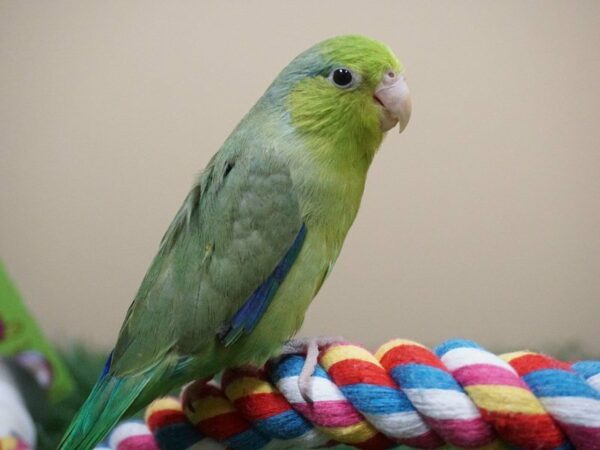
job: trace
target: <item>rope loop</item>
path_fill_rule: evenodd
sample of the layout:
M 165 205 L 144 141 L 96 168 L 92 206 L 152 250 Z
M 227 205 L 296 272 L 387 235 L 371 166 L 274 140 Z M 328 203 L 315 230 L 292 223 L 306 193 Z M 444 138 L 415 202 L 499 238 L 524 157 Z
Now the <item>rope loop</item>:
M 161 450 L 205 450 L 230 449 L 237 450 L 321 448 L 343 444 L 365 450 L 387 449 L 402 445 L 422 449 L 436 449 L 448 445 L 466 449 L 600 450 L 600 361 L 586 361 L 568 364 L 538 353 L 518 352 L 496 356 L 474 342 L 454 338 L 431 350 L 418 343 L 406 340 L 393 340 L 383 345 L 373 354 L 360 346 L 348 343 L 331 345 L 321 350 L 317 368 L 311 378 L 308 403 L 298 389 L 298 377 L 304 363 L 304 355 L 290 355 L 275 359 L 262 369 L 244 369 L 226 370 L 219 382 L 200 380 L 186 387 L 181 400 L 170 398 L 159 399 L 147 408 L 146 421 Z

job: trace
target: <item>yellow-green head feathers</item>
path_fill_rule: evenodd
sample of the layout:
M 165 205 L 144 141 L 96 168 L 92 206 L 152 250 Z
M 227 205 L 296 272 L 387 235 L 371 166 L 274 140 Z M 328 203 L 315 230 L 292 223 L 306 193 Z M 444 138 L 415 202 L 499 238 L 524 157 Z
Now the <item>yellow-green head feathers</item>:
M 280 74 L 269 89 L 265 97 L 273 100 L 288 113 L 291 124 L 298 133 L 312 141 L 311 147 L 320 152 L 335 150 L 346 153 L 342 157 L 348 156 L 354 147 L 369 163 L 382 140 L 381 118 L 384 113 L 373 95 L 386 73 L 401 74 L 403 68 L 397 57 L 385 44 L 373 39 L 356 35 L 347 35 L 332 38 L 318 43 L 295 58 Z M 322 156 L 334 157 L 333 153 Z
M 374 89 L 379 83 L 384 73 L 389 70 L 402 71 L 402 66 L 400 62 L 388 46 L 381 42 L 367 37 L 356 35 L 347 35 L 329 39 L 318 44 L 314 47 L 322 54 L 324 59 L 331 65 L 342 65 L 355 71 L 362 76 L 363 80 L 362 82 L 363 88 L 369 88 Z

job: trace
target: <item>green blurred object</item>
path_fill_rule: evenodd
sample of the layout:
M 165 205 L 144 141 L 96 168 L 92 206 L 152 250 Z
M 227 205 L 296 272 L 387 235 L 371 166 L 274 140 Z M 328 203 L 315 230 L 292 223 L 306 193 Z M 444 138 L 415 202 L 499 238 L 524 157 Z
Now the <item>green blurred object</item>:
M 1 262 L 0 263 L 0 356 L 19 358 L 23 357 L 30 360 L 38 354 L 40 361 L 48 366 L 49 380 L 49 399 L 53 402 L 64 398 L 73 390 L 73 381 L 68 370 L 53 347 L 44 337 L 36 322 L 30 314 Z

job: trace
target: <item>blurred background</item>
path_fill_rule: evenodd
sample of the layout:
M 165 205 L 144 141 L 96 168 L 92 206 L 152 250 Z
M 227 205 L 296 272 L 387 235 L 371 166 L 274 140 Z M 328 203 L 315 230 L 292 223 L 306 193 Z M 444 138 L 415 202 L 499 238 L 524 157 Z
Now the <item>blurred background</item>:
M 412 2 L 347 0 L 343 1 L 264 2 L 0 2 L 0 256 L 45 332 L 56 342 L 82 341 L 95 348 L 108 348 L 114 342 L 119 326 L 165 231 L 197 174 L 274 77 L 298 53 L 318 41 L 337 34 L 361 33 L 387 42 L 404 62 L 413 96 L 413 119 L 404 134 L 390 133 L 373 163 L 361 210 L 332 275 L 308 312 L 302 335 L 338 335 L 374 347 L 393 337 L 405 337 L 434 345 L 451 336 L 470 338 L 495 349 L 533 348 L 548 351 L 573 345 L 588 353 L 600 353 L 600 3 L 596 1 Z

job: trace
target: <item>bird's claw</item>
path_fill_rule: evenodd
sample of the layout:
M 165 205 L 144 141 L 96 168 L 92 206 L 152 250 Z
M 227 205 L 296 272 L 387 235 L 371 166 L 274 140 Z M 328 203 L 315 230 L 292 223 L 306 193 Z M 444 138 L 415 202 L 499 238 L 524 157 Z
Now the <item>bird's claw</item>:
M 305 361 L 298 378 L 298 388 L 301 395 L 305 402 L 312 403 L 310 395 L 310 386 L 311 378 L 317 365 L 320 352 L 322 348 L 347 341 L 341 337 L 316 337 L 314 338 L 300 338 L 290 340 L 284 344 L 281 352 L 281 356 L 293 354 L 301 354 L 305 355 Z

